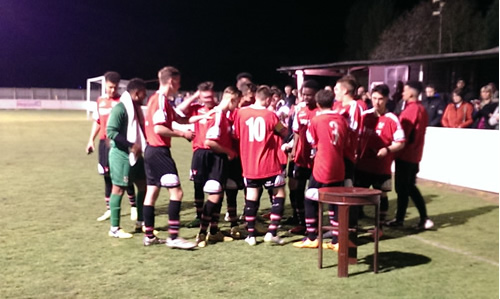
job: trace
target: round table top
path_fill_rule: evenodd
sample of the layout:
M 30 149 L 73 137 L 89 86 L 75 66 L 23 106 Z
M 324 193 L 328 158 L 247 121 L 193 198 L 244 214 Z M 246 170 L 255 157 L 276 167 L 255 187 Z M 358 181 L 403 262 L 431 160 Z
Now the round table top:
M 380 200 L 381 191 L 376 189 L 365 188 L 359 187 L 326 187 L 322 188 L 319 188 L 319 196 L 318 201 L 326 203 L 331 203 L 341 205 L 369 205 L 378 204 Z
M 322 187 L 324 188 L 319 188 L 319 192 L 322 193 L 326 193 L 337 196 L 362 196 L 381 195 L 382 191 L 375 189 L 359 187 Z

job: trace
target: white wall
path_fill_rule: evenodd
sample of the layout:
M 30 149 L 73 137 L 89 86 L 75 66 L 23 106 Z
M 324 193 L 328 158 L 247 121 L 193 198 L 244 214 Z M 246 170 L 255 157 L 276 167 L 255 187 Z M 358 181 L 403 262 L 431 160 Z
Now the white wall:
M 18 100 L 10 99 L 0 99 L 0 109 L 36 109 L 59 110 L 86 110 L 88 103 L 85 101 L 78 100 L 74 101 L 68 100 L 50 100 L 28 99 L 16 99 Z M 91 102 L 92 103 L 95 107 L 95 102 Z
M 434 181 L 492 192 L 499 193 L 500 177 L 500 131 L 496 130 L 460 129 L 428 127 L 426 132 L 426 136 L 423 156 L 420 166 L 420 170 L 418 177 Z

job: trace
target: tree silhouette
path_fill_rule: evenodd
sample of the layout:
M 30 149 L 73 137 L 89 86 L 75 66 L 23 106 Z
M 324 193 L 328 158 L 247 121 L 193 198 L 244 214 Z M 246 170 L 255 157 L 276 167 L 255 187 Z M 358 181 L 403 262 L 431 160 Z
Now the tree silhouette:
M 408 12 L 403 14 L 384 30 L 379 39 L 378 44 L 371 52 L 370 59 L 386 59 L 390 58 L 438 53 L 438 45 L 439 17 L 432 17 L 432 6 L 431 1 L 423 1 Z M 495 24 L 495 12 L 490 12 L 484 19 L 477 9 L 474 2 L 469 0 L 455 0 L 447 1 L 442 11 L 442 52 L 457 52 L 478 50 L 490 47 L 492 42 L 488 42 L 488 36 L 493 36 L 494 33 L 487 34 L 496 26 L 496 45 L 498 45 L 498 0 L 496 0 L 496 25 Z
M 351 7 L 350 12 L 346 20 L 346 48 L 343 54 L 343 59 L 368 59 L 371 50 L 376 46 L 380 35 L 384 30 L 394 19 L 399 12 L 396 8 L 396 0 L 385 0 L 363 1 L 357 0 Z

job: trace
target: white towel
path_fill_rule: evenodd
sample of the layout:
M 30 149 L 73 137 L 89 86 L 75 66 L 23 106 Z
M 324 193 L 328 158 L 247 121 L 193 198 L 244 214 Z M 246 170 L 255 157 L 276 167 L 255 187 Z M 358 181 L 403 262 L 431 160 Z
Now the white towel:
M 135 114 L 134 104 L 132 98 L 128 92 L 124 92 L 121 96 L 120 100 L 124 105 L 127 112 L 128 117 L 127 138 L 128 142 L 141 145 L 141 149 L 144 150 L 146 146 L 145 138 L 141 127 L 138 122 L 139 118 Z M 131 153 L 129 155 L 130 166 L 134 166 L 138 158 L 135 154 Z M 142 113 L 142 109 L 138 109 L 139 113 Z

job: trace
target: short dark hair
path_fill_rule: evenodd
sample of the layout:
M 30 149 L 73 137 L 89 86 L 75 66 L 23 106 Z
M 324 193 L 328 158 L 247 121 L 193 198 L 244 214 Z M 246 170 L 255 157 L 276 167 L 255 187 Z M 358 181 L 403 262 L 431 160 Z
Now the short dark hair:
M 418 81 L 408 81 L 404 84 L 407 86 L 417 91 L 417 92 L 419 95 L 422 91 L 422 83 Z
M 435 90 L 436 89 L 434 84 L 430 83 L 426 85 L 426 88 L 431 88 Z
M 265 85 L 260 85 L 257 89 L 256 94 L 256 98 L 263 99 L 264 99 L 268 98 L 272 96 L 271 88 L 269 86 Z
M 310 88 L 316 90 L 316 91 L 319 90 L 319 84 L 314 80 L 311 79 L 309 80 L 304 81 L 301 88 Z
M 282 97 L 282 93 L 280 89 L 278 88 L 271 88 L 271 92 L 274 97 L 275 93 L 277 95 L 281 98 Z
M 211 81 L 207 81 L 200 83 L 197 88 L 200 91 L 212 91 L 213 89 L 214 83 Z
M 257 86 L 253 83 L 246 83 L 241 86 L 241 91 L 243 95 L 244 95 L 249 92 L 251 92 L 255 93 L 257 90 Z
M 146 84 L 144 80 L 140 78 L 134 78 L 130 80 L 127 86 L 127 90 L 129 93 L 135 90 L 141 90 L 146 89 Z
M 343 87 L 347 89 L 349 95 L 354 96 L 358 85 L 357 81 L 355 77 L 351 75 L 345 75 L 340 79 L 336 82 L 342 85 Z
M 246 72 L 243 72 L 239 73 L 236 77 L 236 81 L 238 81 L 243 78 L 248 78 L 251 82 L 253 78 L 253 77 L 250 73 Z
M 170 66 L 167 66 L 163 68 L 158 72 L 158 77 L 161 85 L 162 84 L 166 84 L 170 78 L 175 77 L 179 77 L 181 74 L 179 70 L 174 67 Z
M 324 108 L 331 108 L 333 104 L 334 99 L 334 95 L 332 91 L 322 89 L 317 92 L 315 96 L 316 103 L 317 103 L 319 107 Z
M 109 71 L 104 74 L 105 81 L 107 81 L 115 84 L 119 84 L 121 77 L 119 73 L 113 71 Z
M 388 86 L 385 84 L 379 84 L 381 85 L 377 85 L 372 89 L 371 93 L 372 93 L 376 92 L 380 94 L 384 97 L 389 97 L 390 90 Z
M 462 99 L 463 101 L 464 99 L 465 93 L 463 89 L 459 88 L 455 88 L 453 91 L 453 93 L 461 97 Z

